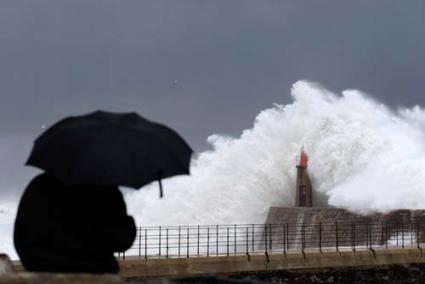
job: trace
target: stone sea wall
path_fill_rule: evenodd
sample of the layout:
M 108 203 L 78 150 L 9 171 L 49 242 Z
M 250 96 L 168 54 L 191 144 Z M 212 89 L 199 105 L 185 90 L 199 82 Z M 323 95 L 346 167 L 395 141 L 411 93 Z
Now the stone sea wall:
M 280 207 L 271 207 L 265 223 L 271 225 L 268 231 L 268 244 L 272 243 L 274 247 L 280 247 L 286 244 L 288 249 L 295 248 L 300 248 L 302 244 L 306 248 L 316 248 L 320 246 L 327 247 L 334 247 L 338 244 L 339 247 L 366 246 L 383 246 L 388 245 L 393 246 L 416 245 L 414 244 L 425 242 L 425 210 L 399 210 L 386 214 L 358 215 L 343 209 L 336 208 Z

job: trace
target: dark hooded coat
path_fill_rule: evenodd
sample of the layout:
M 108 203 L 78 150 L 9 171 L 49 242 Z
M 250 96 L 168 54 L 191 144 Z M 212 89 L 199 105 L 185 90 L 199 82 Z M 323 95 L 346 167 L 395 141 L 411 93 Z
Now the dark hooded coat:
M 121 193 L 117 187 L 66 187 L 58 180 L 46 174 L 41 174 L 32 180 L 22 196 L 15 223 L 14 236 L 14 242 L 16 250 L 25 268 L 29 271 L 62 272 L 116 273 L 120 270 L 113 253 L 124 251 L 132 245 L 136 235 L 136 228 L 133 218 L 127 215 L 125 202 Z

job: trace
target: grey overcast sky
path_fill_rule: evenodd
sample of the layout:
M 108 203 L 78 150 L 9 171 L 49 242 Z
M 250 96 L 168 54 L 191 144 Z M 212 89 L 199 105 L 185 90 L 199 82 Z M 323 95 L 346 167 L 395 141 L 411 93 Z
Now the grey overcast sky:
M 354 1 L 224 0 L 124 0 L 120 1 L 112 0 L 1 0 L 0 5 L 0 191 L 6 196 L 20 192 L 35 172 L 22 166 L 29 152 L 32 141 L 42 130 L 42 124 L 48 126 L 64 116 L 89 112 L 98 109 L 117 111 L 136 111 L 149 118 L 169 125 L 178 130 L 197 151 L 207 150 L 206 137 L 213 133 L 236 135 L 251 125 L 256 114 L 274 103 L 290 102 L 289 89 L 296 80 L 305 79 L 316 81 L 337 92 L 347 88 L 355 88 L 363 90 L 391 106 L 425 104 L 423 92 L 425 81 L 425 1 L 358 0 Z

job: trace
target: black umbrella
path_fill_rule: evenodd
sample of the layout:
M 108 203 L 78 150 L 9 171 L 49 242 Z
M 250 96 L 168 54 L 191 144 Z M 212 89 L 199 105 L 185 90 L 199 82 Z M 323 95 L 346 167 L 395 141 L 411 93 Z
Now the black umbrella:
M 113 113 L 101 111 L 97 111 L 86 115 L 65 118 L 48 129 L 36 140 L 27 164 L 40 168 L 63 181 L 66 185 L 119 185 L 132 187 L 137 189 L 153 181 L 177 175 L 189 174 L 189 167 L 192 150 L 188 144 L 173 130 L 163 125 L 145 119 L 135 113 Z M 160 181 L 160 188 L 162 197 L 162 186 Z

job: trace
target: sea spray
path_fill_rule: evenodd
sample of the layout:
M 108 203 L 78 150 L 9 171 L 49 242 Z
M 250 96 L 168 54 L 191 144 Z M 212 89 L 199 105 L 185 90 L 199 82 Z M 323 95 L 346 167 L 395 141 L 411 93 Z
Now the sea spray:
M 15 204 L 4 203 L 0 205 L 0 253 L 7 253 L 11 259 L 18 259 L 17 255 L 14 249 L 13 242 L 13 226 L 16 213 L 15 207 Z
M 207 139 L 213 149 L 200 154 L 192 163 L 192 176 L 173 178 L 165 181 L 166 197 L 162 200 L 158 199 L 156 190 L 143 190 L 129 193 L 126 197 L 130 210 L 140 225 L 263 223 L 270 206 L 294 206 L 295 160 L 302 146 L 310 157 L 309 170 L 313 185 L 316 206 L 337 206 L 359 213 L 386 212 L 394 209 L 409 208 L 425 208 L 425 189 L 422 184 L 425 179 L 425 112 L 419 107 L 394 111 L 357 90 L 347 90 L 337 95 L 314 83 L 299 81 L 293 85 L 291 92 L 293 102 L 286 105 L 276 105 L 259 113 L 252 128 L 246 130 L 237 138 L 213 135 Z
M 259 113 L 252 128 L 246 130 L 237 138 L 215 135 L 208 138 L 213 150 L 201 153 L 193 160 L 191 170 L 193 175 L 171 178 L 164 181 L 165 199 L 159 199 L 156 182 L 138 191 L 126 191 L 126 199 L 130 213 L 134 215 L 138 225 L 169 225 L 255 223 L 264 223 L 269 206 L 294 206 L 295 172 L 296 159 L 302 146 L 309 155 L 309 170 L 312 181 L 316 206 L 331 206 L 342 207 L 358 213 L 384 212 L 402 208 L 420 209 L 425 208 L 425 189 L 423 185 L 425 178 L 425 110 L 418 106 L 393 111 L 359 91 L 348 90 L 336 95 L 315 83 L 300 81 L 295 83 L 291 91 L 293 102 L 286 105 L 276 105 Z M 17 204 L 0 203 L 0 240 L 0 250 L 9 254 L 13 259 L 17 257 L 12 244 L 13 224 Z

